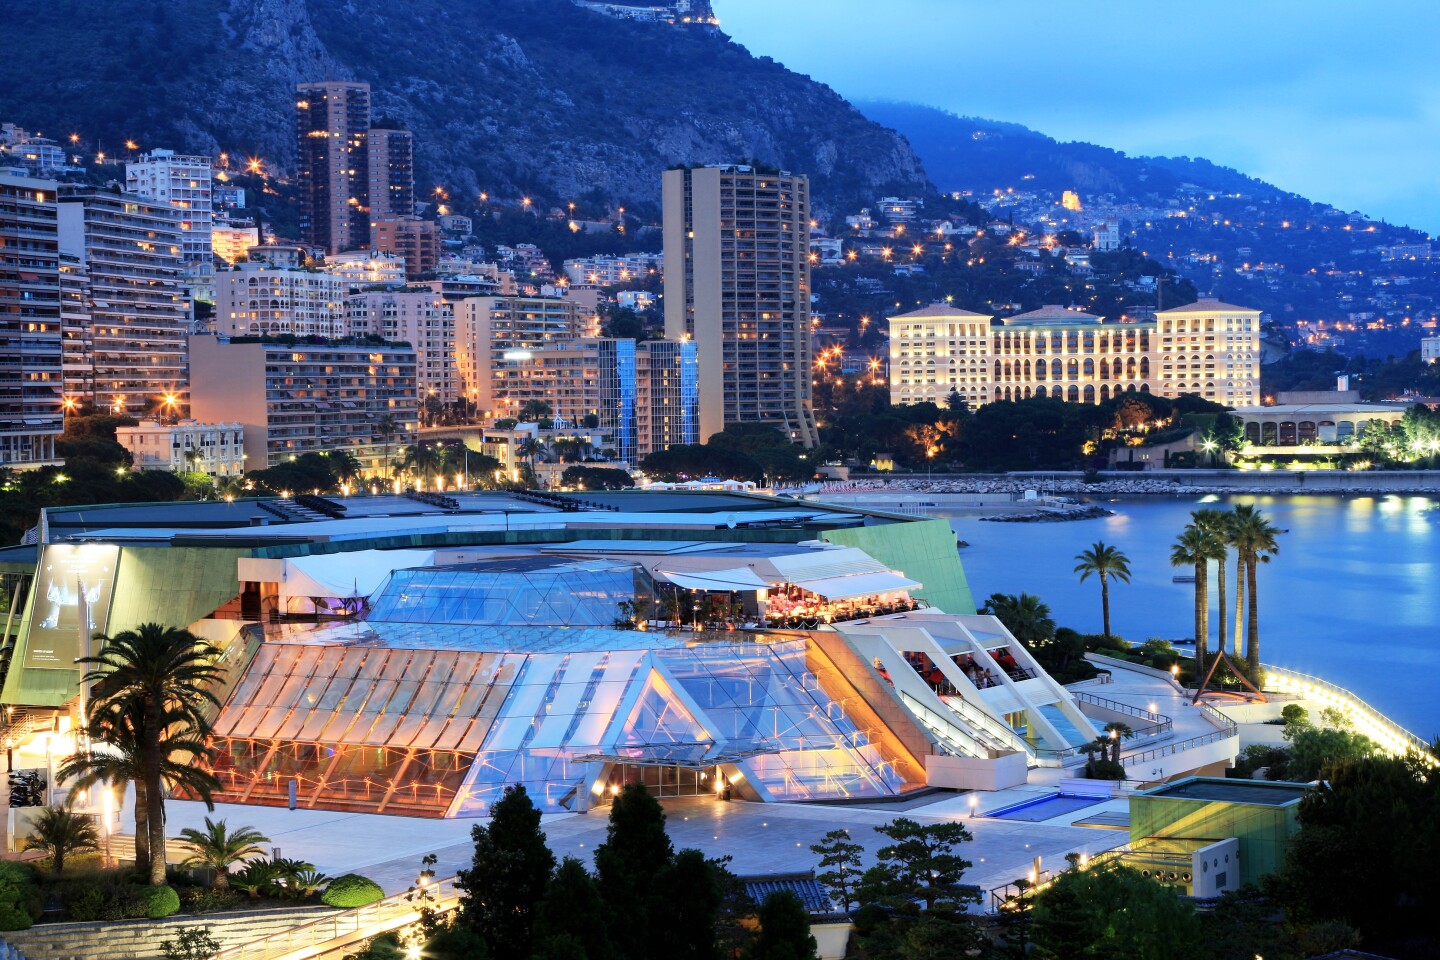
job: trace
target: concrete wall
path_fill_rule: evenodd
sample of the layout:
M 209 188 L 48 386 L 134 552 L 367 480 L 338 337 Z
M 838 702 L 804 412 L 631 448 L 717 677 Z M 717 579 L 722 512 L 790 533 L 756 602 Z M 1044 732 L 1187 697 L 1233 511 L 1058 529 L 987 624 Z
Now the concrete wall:
M 928 785 L 955 789 L 994 791 L 1026 784 L 1028 772 L 1026 755 L 1018 752 L 988 759 L 933 754 L 924 758 Z
M 162 957 L 161 942 L 174 939 L 182 927 L 207 927 L 224 948 L 232 948 L 340 912 L 326 907 L 301 907 L 288 909 L 245 911 L 199 915 L 178 915 L 161 921 L 131 920 L 112 922 L 74 922 L 41 924 L 25 931 L 6 932 L 0 939 L 19 949 L 28 960 L 158 960 Z

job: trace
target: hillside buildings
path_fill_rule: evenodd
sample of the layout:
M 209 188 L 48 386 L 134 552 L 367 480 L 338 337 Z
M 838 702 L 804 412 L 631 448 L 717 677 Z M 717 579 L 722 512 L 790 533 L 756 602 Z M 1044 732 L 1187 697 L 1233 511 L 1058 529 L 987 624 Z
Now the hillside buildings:
M 773 424 L 791 439 L 810 448 L 819 441 L 811 400 L 809 217 L 809 185 L 806 177 L 742 166 L 717 166 L 670 170 L 663 175 L 665 328 L 669 340 L 694 339 L 699 362 L 700 434 L 705 438 L 731 423 L 754 422 Z
M 169 203 L 90 186 L 60 187 L 58 209 L 61 252 L 71 254 L 87 278 L 90 315 L 87 335 L 79 341 L 88 353 L 91 382 L 88 398 L 98 411 L 143 414 L 148 403 L 167 396 L 183 408 L 187 391 L 185 339 L 189 332 L 191 310 L 183 276 L 183 212 Z
M 371 223 L 371 246 L 377 252 L 403 258 L 407 279 L 418 279 L 435 274 L 439 258 L 441 245 L 441 231 L 436 223 L 413 216 L 394 216 L 373 219 Z
M 990 317 L 939 304 L 890 317 L 890 389 L 892 404 L 943 403 L 953 389 L 972 407 L 993 401 L 1049 395 L 1069 402 L 1100 403 L 1126 392 L 1142 392 L 1172 398 L 1188 392 L 1231 407 L 1257 406 L 1259 399 L 1260 312 L 1204 298 L 1196 303 L 1159 312 L 1155 320 L 1131 323 L 1106 322 L 1097 316 L 1051 305 L 998 322 Z
M 1428 364 L 1432 364 L 1440 362 L 1440 337 L 1426 337 L 1421 340 L 1421 345 L 1420 352 L 1422 361 Z
M 193 420 L 165 423 L 155 420 L 143 420 L 134 426 L 116 428 L 116 441 L 133 456 L 132 468 L 136 470 L 163 470 L 175 472 L 203 472 L 213 477 L 224 478 L 241 476 L 246 470 L 243 429 L 239 423 L 203 423 Z
M 371 220 L 414 215 L 413 139 L 408 132 L 388 127 L 372 129 L 370 89 L 367 83 L 344 81 L 298 83 L 296 104 L 298 175 L 302 209 L 302 235 L 305 242 L 334 253 L 361 248 L 371 243 Z
M 385 475 L 385 451 L 412 441 L 417 424 L 416 355 L 412 346 L 335 340 L 320 344 L 288 344 L 270 339 L 196 336 L 189 339 L 190 361 L 195 391 L 190 404 L 195 419 L 204 422 L 238 422 L 243 430 L 247 470 L 263 469 L 308 452 L 343 451 L 358 457 L 367 472 Z M 381 430 L 386 416 L 394 421 L 394 432 Z
M 55 181 L 0 175 L 0 467 L 21 468 L 57 463 L 54 442 L 63 429 L 64 403 L 59 240 Z
M 209 156 L 177 155 L 173 150 L 155 149 L 126 165 L 126 189 L 154 201 L 170 203 L 181 210 L 182 254 L 185 276 L 196 299 L 213 301 L 213 220 L 212 165 Z

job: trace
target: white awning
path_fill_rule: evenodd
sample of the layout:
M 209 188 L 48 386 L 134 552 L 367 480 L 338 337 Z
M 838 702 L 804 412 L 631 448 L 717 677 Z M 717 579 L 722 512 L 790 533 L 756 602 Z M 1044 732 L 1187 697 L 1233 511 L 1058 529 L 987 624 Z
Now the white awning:
M 793 585 L 831 600 L 837 600 L 886 593 L 920 587 L 920 583 L 889 571 L 813 580 L 796 581 Z
M 656 571 L 657 575 L 674 584 L 685 589 L 719 591 L 743 591 L 747 592 L 770 588 L 771 584 L 761 578 L 750 569 L 741 567 L 710 571 L 690 571 L 680 572 L 660 570 Z
M 313 597 L 336 598 L 369 597 L 383 584 L 395 569 L 433 564 L 434 550 L 366 550 L 346 553 L 310 555 L 284 559 L 284 580 L 279 588 L 282 597 Z

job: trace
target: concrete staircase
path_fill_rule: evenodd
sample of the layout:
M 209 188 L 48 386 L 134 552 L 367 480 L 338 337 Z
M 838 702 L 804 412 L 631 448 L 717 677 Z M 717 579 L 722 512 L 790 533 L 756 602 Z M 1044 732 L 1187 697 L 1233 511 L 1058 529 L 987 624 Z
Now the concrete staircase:
M 183 927 L 207 927 L 223 948 L 232 948 L 271 936 L 340 912 L 328 907 L 303 906 L 292 908 L 246 910 L 193 915 L 181 914 L 159 921 L 142 920 L 44 923 L 27 930 L 0 934 L 0 940 L 21 951 L 27 960 L 158 960 L 163 956 L 160 944 L 167 939 L 174 940 Z

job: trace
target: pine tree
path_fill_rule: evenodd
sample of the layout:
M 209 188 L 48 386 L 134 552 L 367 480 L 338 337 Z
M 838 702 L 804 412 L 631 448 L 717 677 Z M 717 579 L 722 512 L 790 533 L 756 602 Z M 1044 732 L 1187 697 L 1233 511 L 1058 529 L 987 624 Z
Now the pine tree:
M 583 960 L 613 960 L 616 956 L 606 929 L 608 911 L 600 896 L 597 884 L 578 859 L 566 857 L 557 869 L 535 911 L 536 957 L 563 957 L 570 948 L 566 942 L 552 942 L 559 938 L 581 944 Z
M 819 843 L 812 845 L 809 849 L 821 857 L 819 865 L 823 872 L 817 874 L 816 879 L 826 890 L 832 902 L 840 906 L 847 915 L 858 902 L 857 889 L 862 873 L 862 859 L 863 847 L 851 840 L 848 830 L 842 828 L 827 832 Z
M 817 946 L 815 938 L 811 935 L 809 916 L 804 904 L 793 892 L 781 890 L 770 894 L 761 905 L 758 914 L 760 929 L 750 952 L 750 960 L 817 960 Z
M 720 956 L 717 946 L 717 932 L 722 904 L 722 891 L 717 866 L 696 849 L 683 849 L 676 855 L 672 864 L 660 874 L 650 896 L 649 913 L 654 939 L 653 956 L 673 960 L 719 960 Z
M 536 904 L 542 899 L 556 864 L 540 828 L 541 816 L 522 785 L 507 788 L 501 800 L 494 804 L 489 826 L 477 825 L 472 829 L 475 851 L 471 869 L 458 871 L 456 885 L 462 890 L 459 920 L 484 938 L 492 960 L 530 960 L 533 938 L 533 925 Z
M 650 910 L 653 894 L 674 860 L 674 850 L 665 829 L 665 815 L 660 805 L 641 784 L 633 783 L 626 786 L 612 801 L 606 841 L 596 849 L 595 858 L 600 893 L 608 911 L 611 942 L 626 960 L 640 960 L 662 956 L 657 938 L 653 937 Z

